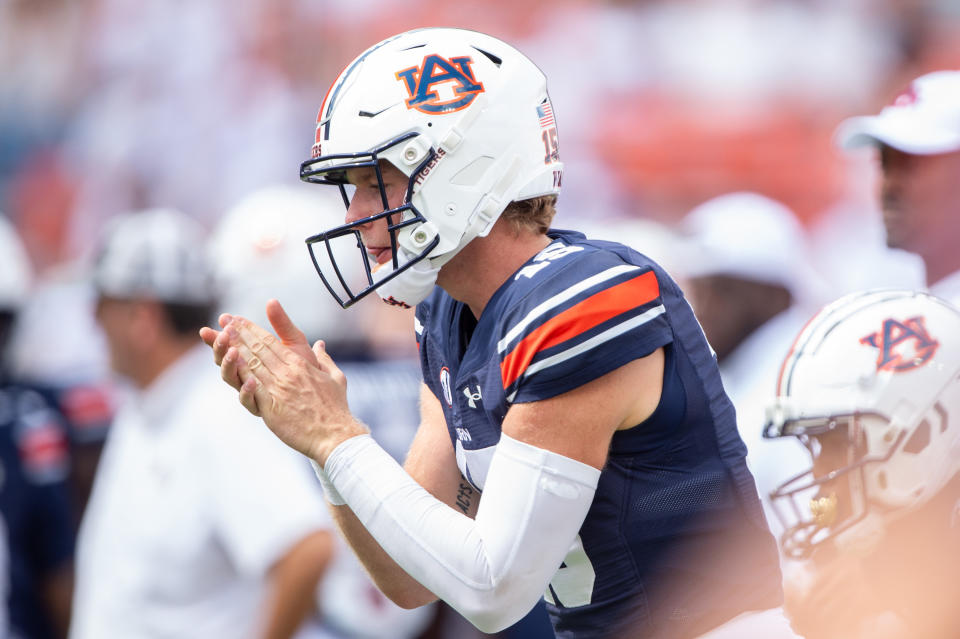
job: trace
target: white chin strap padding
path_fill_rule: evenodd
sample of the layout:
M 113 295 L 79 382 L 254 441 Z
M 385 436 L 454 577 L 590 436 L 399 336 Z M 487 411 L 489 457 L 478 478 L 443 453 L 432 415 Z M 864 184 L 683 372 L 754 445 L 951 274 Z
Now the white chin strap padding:
M 429 258 L 422 260 L 391 280 L 377 287 L 376 291 L 383 300 L 391 304 L 405 304 L 412 307 L 424 300 L 434 288 L 440 267 L 432 264 Z M 401 248 L 401 256 L 398 260 L 398 266 L 402 266 L 408 262 L 408 258 L 403 257 Z M 383 271 L 384 275 L 394 272 L 390 269 L 384 268 L 377 272 Z

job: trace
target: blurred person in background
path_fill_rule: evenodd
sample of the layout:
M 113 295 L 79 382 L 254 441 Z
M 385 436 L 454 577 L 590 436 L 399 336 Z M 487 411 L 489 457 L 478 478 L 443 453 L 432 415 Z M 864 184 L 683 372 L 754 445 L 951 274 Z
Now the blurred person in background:
M 578 223 L 578 228 L 588 237 L 622 243 L 647 256 L 659 264 L 678 281 L 682 278 L 682 271 L 679 267 L 683 243 L 680 235 L 674 225 L 642 217 L 625 218 L 621 217 L 586 220 L 582 223 Z
M 931 72 L 916 79 L 877 115 L 853 117 L 843 122 L 837 130 L 838 142 L 847 148 L 871 145 L 878 149 L 881 171 L 880 201 L 888 246 L 917 254 L 922 258 L 926 271 L 926 281 L 930 291 L 956 304 L 960 303 L 960 200 L 960 70 Z
M 92 276 L 98 295 L 96 316 L 106 335 L 112 368 L 132 384 L 108 435 L 78 539 L 76 587 L 70 636 L 76 639 L 112 637 L 291 637 L 314 606 L 312 593 L 332 553 L 333 539 L 323 520 L 323 504 L 305 463 L 277 442 L 226 393 L 199 374 L 206 349 L 196 343 L 196 333 L 213 311 L 215 296 L 199 224 L 174 210 L 153 209 L 114 218 L 97 257 Z
M 394 337 L 384 343 L 384 307 L 388 310 L 390 322 L 406 317 L 405 338 L 412 342 L 413 311 L 399 312 L 371 299 L 344 310 L 328 293 L 310 261 L 304 240 L 320 227 L 337 225 L 343 217 L 343 205 L 338 194 L 300 184 L 278 185 L 258 189 L 232 207 L 217 224 L 210 241 L 211 263 L 221 295 L 219 307 L 266 325 L 265 306 L 271 298 L 277 299 L 310 341 L 322 338 L 350 381 L 346 393 L 354 414 L 366 425 L 395 460 L 403 461 L 419 425 L 420 370 L 415 347 L 400 355 Z M 401 609 L 378 590 L 352 551 L 338 535 L 334 555 L 317 591 L 318 614 L 297 638 L 327 637 L 400 639 L 433 632 L 434 636 L 463 639 L 480 634 L 444 603 L 411 610 Z M 503 637 L 531 638 L 553 636 L 542 604 L 523 622 L 499 634 Z M 335 247 L 347 281 L 358 284 L 359 270 L 342 247 Z
M 495 631 L 516 622 L 544 597 L 559 637 L 663 636 L 691 637 L 759 615 L 781 624 L 778 561 L 714 359 L 681 291 L 659 266 L 622 245 L 549 229 L 561 180 L 556 126 L 543 75 L 525 56 L 497 38 L 459 29 L 422 29 L 391 37 L 362 53 L 336 80 L 318 114 L 313 157 L 300 167 L 303 180 L 338 186 L 347 209 L 346 224 L 308 239 L 319 272 L 339 302 L 347 307 L 374 291 L 391 305 L 417 305 L 416 326 L 424 381 L 420 425 L 403 471 L 348 410 L 345 377 L 318 340 L 312 348 L 278 303 L 269 303 L 266 313 L 279 338 L 241 317 L 220 316 L 222 331 L 202 330 L 225 380 L 240 391 L 240 401 L 290 445 L 313 458 L 340 527 L 381 588 L 401 605 L 415 607 L 441 597 L 484 631 Z M 348 285 L 330 248 L 343 240 L 364 267 L 362 290 Z
M 777 378 L 775 400 L 769 404 L 765 435 L 775 441 L 791 440 L 807 456 L 806 469 L 777 488 L 773 502 L 786 530 L 783 538 L 785 607 L 797 632 L 810 639 L 954 639 L 960 631 L 960 610 L 957 606 L 957 576 L 960 572 L 960 316 L 960 311 L 945 301 L 923 292 L 894 290 L 852 293 L 823 308 L 799 334 Z
M 762 431 L 765 405 L 773 389 L 773 380 L 797 332 L 817 309 L 821 288 L 818 275 L 809 263 L 805 233 L 792 211 L 781 203 L 757 193 L 737 192 L 713 198 L 692 209 L 678 225 L 684 239 L 677 270 L 684 279 L 690 301 L 717 358 L 724 387 L 735 406 L 740 434 L 748 449 L 748 463 L 756 480 L 772 531 L 779 537 L 779 523 L 769 510 L 769 493 L 785 478 L 800 470 L 804 461 L 795 445 L 763 442 Z
M 210 261 L 220 293 L 218 307 L 266 323 L 266 301 L 276 297 L 310 339 L 323 338 L 350 374 L 349 399 L 361 417 L 395 458 L 401 460 L 411 442 L 417 426 L 420 373 L 415 359 L 387 359 L 371 349 L 364 335 L 370 305 L 355 306 L 347 314 L 329 295 L 310 262 L 305 239 L 320 225 L 335 223 L 342 214 L 342 204 L 336 194 L 319 191 L 302 184 L 285 185 L 276 184 L 259 189 L 240 200 L 219 220 L 210 237 Z M 435 609 L 402 610 L 377 590 L 351 550 L 335 535 L 333 555 L 315 594 L 319 613 L 311 617 L 297 639 L 344 638 L 365 638 L 402 639 L 418 635 L 434 617 Z M 326 526 L 332 531 L 335 525 L 327 514 Z M 356 280 L 357 272 L 347 272 L 347 280 Z M 321 486 L 316 484 L 317 495 L 322 497 Z
M 75 199 L 75 174 L 67 170 L 54 153 L 44 153 L 21 167 L 10 184 L 8 191 L 11 219 L 23 240 L 35 273 L 30 294 L 21 308 L 8 353 L 8 365 L 18 378 L 44 390 L 55 402 L 65 419 L 70 445 L 70 485 L 79 519 L 89 496 L 97 463 L 114 410 L 114 386 L 103 336 L 94 318 L 95 295 L 79 258 L 73 253 L 68 240 Z M 73 319 L 66 325 L 61 321 L 66 315 Z
M 9 366 L 8 347 L 13 325 L 28 296 L 31 283 L 31 269 L 26 252 L 11 223 L 0 213 L 0 561 L 0 636 L 15 639 L 52 639 L 66 636 L 70 618 L 70 603 L 73 585 L 73 559 L 75 535 L 74 506 L 68 481 L 70 464 L 65 423 L 48 394 L 13 377 Z

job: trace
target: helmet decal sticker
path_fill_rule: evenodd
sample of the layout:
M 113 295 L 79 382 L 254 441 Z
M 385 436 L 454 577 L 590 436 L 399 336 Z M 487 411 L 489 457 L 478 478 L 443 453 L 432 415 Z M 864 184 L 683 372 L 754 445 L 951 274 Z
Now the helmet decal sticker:
M 545 99 L 541 104 L 536 107 L 536 111 L 541 130 L 541 136 L 544 146 L 544 164 L 548 164 L 559 161 L 558 137 L 557 133 L 556 124 L 549 99 Z M 559 175 L 555 175 L 555 186 L 559 186 Z
M 448 59 L 436 54 L 428 54 L 419 67 L 412 67 L 396 72 L 396 79 L 403 81 L 409 96 L 405 103 L 408 109 L 414 109 L 429 114 L 443 114 L 455 112 L 465 108 L 471 104 L 479 93 L 484 92 L 483 84 L 475 80 L 471 68 L 472 58 L 465 56 Z M 437 88 L 444 85 L 443 98 Z M 456 85 L 449 85 L 452 81 Z
M 939 343 L 927 333 L 923 317 L 917 316 L 901 322 L 891 318 L 884 320 L 881 330 L 861 338 L 860 343 L 874 347 L 880 350 L 877 360 L 877 371 L 886 370 L 896 372 L 901 372 L 917 368 L 928 362 L 937 350 Z

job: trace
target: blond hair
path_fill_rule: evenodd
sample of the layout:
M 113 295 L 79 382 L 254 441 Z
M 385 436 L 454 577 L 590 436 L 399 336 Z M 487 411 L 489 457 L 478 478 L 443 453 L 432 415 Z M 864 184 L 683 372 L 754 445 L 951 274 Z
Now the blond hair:
M 556 213 L 557 195 L 546 195 L 528 199 L 511 202 L 500 216 L 510 222 L 517 233 L 526 230 L 531 230 L 545 234 L 550 227 L 552 220 Z

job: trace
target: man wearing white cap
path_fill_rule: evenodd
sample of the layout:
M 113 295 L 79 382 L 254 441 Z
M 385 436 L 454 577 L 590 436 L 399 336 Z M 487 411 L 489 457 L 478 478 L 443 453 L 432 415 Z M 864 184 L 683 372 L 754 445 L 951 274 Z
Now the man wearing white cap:
M 818 275 L 809 265 L 804 231 L 794 213 L 783 204 L 757 193 L 738 192 L 721 195 L 694 207 L 680 223 L 685 240 L 682 260 L 678 260 L 678 273 L 686 279 L 688 295 L 711 345 L 716 353 L 724 386 L 735 405 L 739 432 L 748 448 L 748 462 L 757 484 L 772 532 L 779 538 L 782 528 L 770 508 L 768 493 L 791 474 L 803 470 L 803 448 L 793 441 L 771 442 L 762 438 L 765 405 L 774 391 L 774 379 L 796 334 L 816 309 L 821 289 Z
M 960 237 L 960 70 L 929 73 L 918 78 L 877 115 L 850 118 L 841 124 L 837 133 L 839 143 L 846 148 L 875 144 L 879 149 L 882 171 L 881 202 L 888 246 L 916 253 L 924 260 L 929 291 L 956 303 L 960 303 L 960 253 L 956 250 Z
M 307 462 L 294 456 L 242 409 L 238 410 L 230 392 L 198 373 L 207 356 L 194 334 L 207 321 L 215 300 L 198 225 L 182 214 L 171 210 L 151 210 L 116 218 L 93 270 L 98 299 L 96 318 L 105 331 L 113 369 L 134 386 L 118 411 L 107 440 L 78 540 L 76 588 L 70 636 L 76 639 L 111 637 L 290 637 L 313 605 L 312 593 L 331 553 L 331 534 L 323 526 L 323 502 L 315 490 Z

